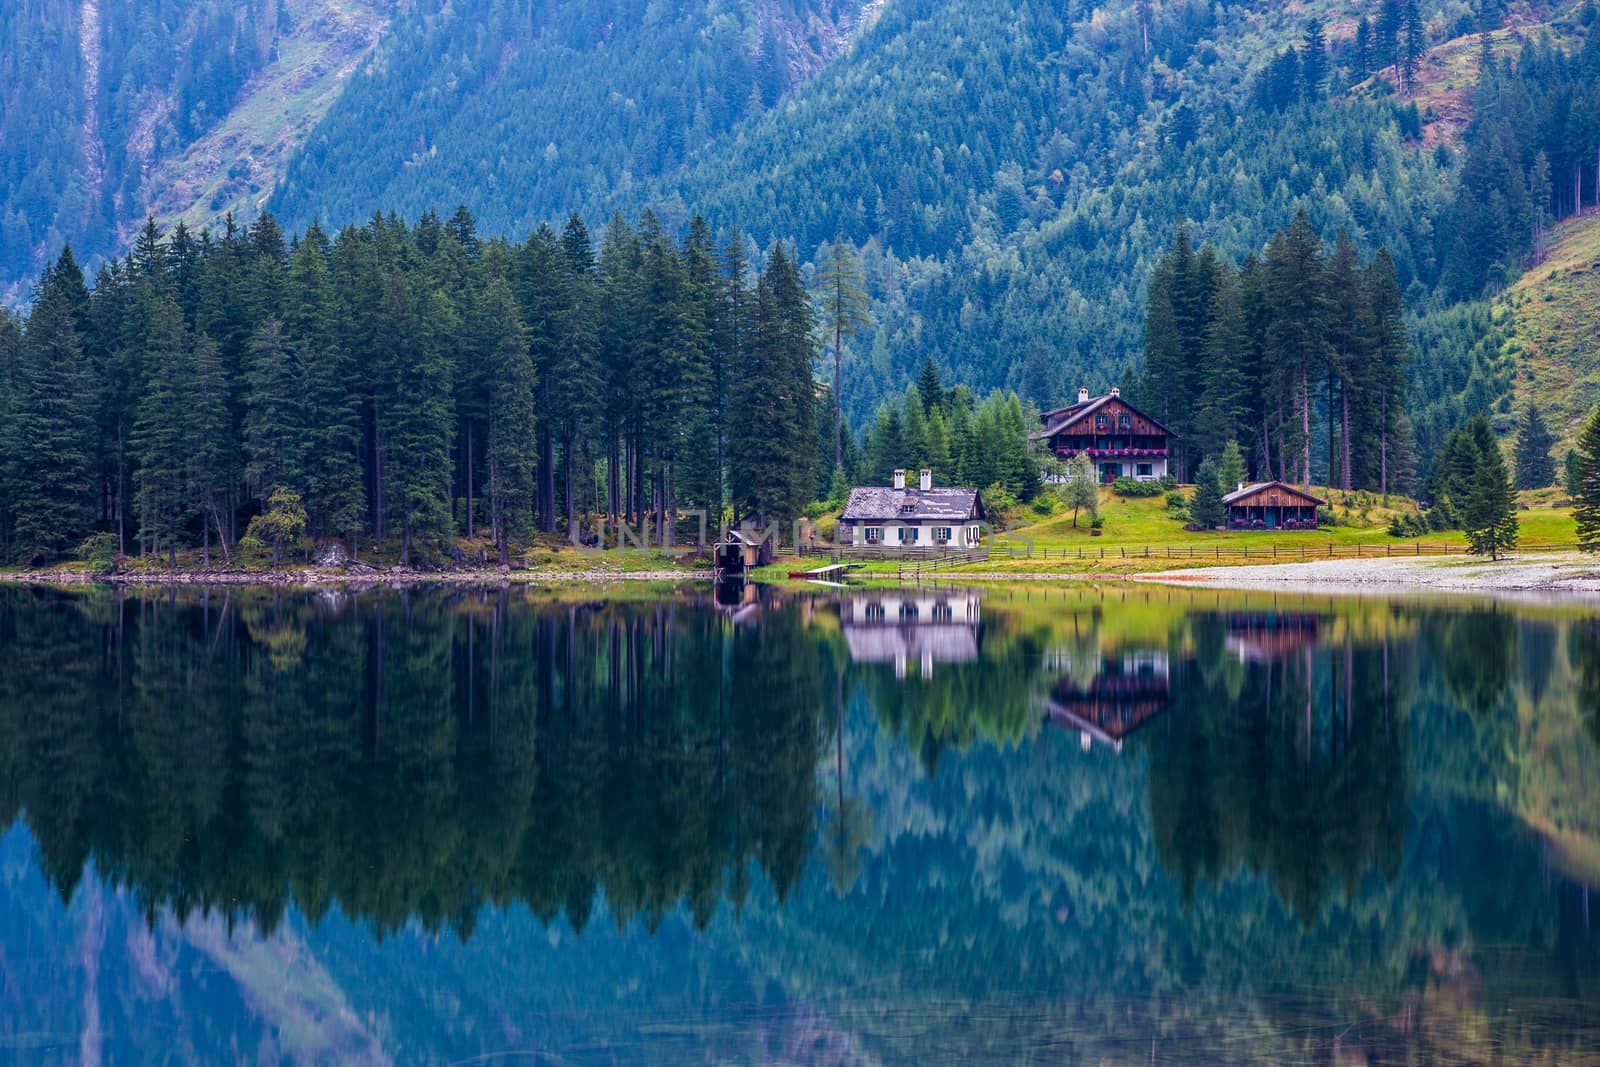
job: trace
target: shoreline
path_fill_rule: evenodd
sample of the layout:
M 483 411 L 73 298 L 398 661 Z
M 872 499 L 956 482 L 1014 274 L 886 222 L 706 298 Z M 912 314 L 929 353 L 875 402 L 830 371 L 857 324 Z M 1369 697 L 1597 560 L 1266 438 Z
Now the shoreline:
M 1600 598 L 1600 559 L 1571 552 L 1526 552 L 1496 562 L 1476 557 L 1341 559 L 1222 566 L 1124 574 L 1056 569 L 1029 571 L 965 571 L 956 569 L 940 572 L 927 584 L 1061 582 L 1132 582 L 1198 588 L 1320 593 L 1377 594 L 1431 591 L 1471 594 L 1558 594 Z M 713 575 L 705 570 L 656 569 L 631 571 L 601 569 L 508 571 L 470 569 L 425 571 L 392 567 L 381 570 L 353 572 L 335 568 L 247 572 L 222 570 L 101 574 L 70 568 L 0 574 L 0 585 L 69 587 L 94 586 L 270 586 L 291 588 L 456 585 L 601 585 L 638 582 L 710 584 Z M 866 574 L 861 579 L 894 581 L 893 575 Z

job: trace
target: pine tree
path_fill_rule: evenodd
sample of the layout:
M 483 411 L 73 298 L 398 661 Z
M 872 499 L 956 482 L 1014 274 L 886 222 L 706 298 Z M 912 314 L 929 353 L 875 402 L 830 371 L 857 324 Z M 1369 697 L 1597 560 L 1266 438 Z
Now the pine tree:
M 132 449 L 138 463 L 135 476 L 135 500 L 139 514 L 142 537 L 152 552 L 166 551 L 169 566 L 175 566 L 185 524 L 190 516 L 189 457 L 194 443 L 191 437 L 191 404 L 194 390 L 192 356 L 180 309 L 170 291 L 154 310 L 147 325 L 143 359 L 145 381 L 133 427 Z
M 1230 492 L 1243 483 L 1246 477 L 1246 466 L 1242 451 L 1237 441 L 1229 441 L 1219 461 L 1218 470 L 1219 481 L 1224 493 Z
M 457 316 L 446 299 L 423 280 L 394 273 L 388 279 L 386 304 L 387 336 L 391 346 L 387 379 L 383 384 L 387 474 L 392 493 L 392 505 L 401 536 L 400 563 L 408 565 L 419 548 L 430 555 L 448 535 L 451 523 L 450 497 L 451 445 L 454 416 L 453 372 L 447 340 L 457 327 Z
M 1321 22 L 1313 21 L 1305 30 L 1300 53 L 1300 71 L 1305 99 L 1313 101 L 1321 99 L 1328 75 L 1328 60 L 1326 40 Z
M 310 527 L 316 537 L 341 536 L 355 555 L 358 533 L 364 523 L 366 502 L 361 459 L 362 445 L 361 399 L 363 392 L 359 371 L 347 357 L 339 337 L 337 300 L 329 270 L 330 247 L 322 230 L 313 223 L 291 257 L 285 294 L 284 343 L 293 350 L 291 365 L 301 373 L 302 417 L 298 452 Z
M 840 237 L 830 243 L 816 276 L 822 323 L 833 338 L 834 358 L 833 394 L 834 398 L 835 444 L 834 466 L 843 466 L 843 432 L 842 405 L 843 386 L 842 345 L 844 339 L 853 336 L 870 322 L 868 297 L 863 287 L 864 277 L 854 249 Z
M 1190 501 L 1189 510 L 1192 523 L 1201 529 L 1210 530 L 1220 526 L 1226 519 L 1226 508 L 1223 502 L 1224 493 L 1221 486 L 1218 467 L 1213 460 L 1207 459 L 1200 464 L 1195 473 L 1195 489 Z
M 916 389 L 925 414 L 931 415 L 936 408 L 942 408 L 945 403 L 945 391 L 936 366 L 931 356 L 925 356 L 916 381 Z
M 10 560 L 14 501 L 13 466 L 22 454 L 21 443 L 15 436 L 17 374 L 21 358 L 22 332 L 17 321 L 8 310 L 0 307 L 0 560 Z
M 92 382 L 74 321 L 70 292 L 58 277 L 47 277 L 28 317 L 17 359 L 12 400 L 11 471 L 13 558 L 28 562 L 52 559 L 77 546 L 88 533 L 93 518 L 94 402 Z
M 211 561 L 211 534 L 214 530 L 225 558 L 229 558 L 228 532 L 223 517 L 233 473 L 233 446 L 229 408 L 229 389 L 217 343 L 202 333 L 194 342 L 192 369 L 192 390 L 188 436 L 190 443 L 187 478 L 190 503 L 199 516 L 202 535 L 202 563 L 209 568 Z
M 808 440 L 811 433 L 815 392 L 811 372 L 813 315 L 792 260 L 780 243 L 773 251 L 758 283 L 754 338 L 749 356 L 732 387 L 729 427 L 729 473 L 736 517 L 753 517 L 759 522 L 786 521 L 802 513 L 815 477 L 810 469 Z
M 295 349 L 284 336 L 279 320 L 269 316 L 258 327 L 250 343 L 250 371 L 244 427 L 248 459 L 245 472 L 263 506 L 275 488 L 286 487 L 301 495 L 304 487 L 303 473 L 307 440 L 304 409 L 304 378 Z
M 1582 484 L 1581 480 L 1579 455 L 1576 449 L 1570 447 L 1564 457 L 1562 473 L 1562 485 L 1569 497 L 1576 497 L 1579 492 Z
M 1600 408 L 1597 408 L 1588 418 L 1578 438 L 1575 461 L 1575 479 L 1577 484 L 1572 494 L 1579 547 L 1586 552 L 1600 552 Z
M 1551 452 L 1555 441 L 1542 414 L 1538 408 L 1530 404 L 1518 431 L 1515 450 L 1516 488 L 1525 490 L 1542 489 L 1555 484 L 1556 472 L 1555 462 Z
M 1473 472 L 1461 511 L 1463 528 L 1467 537 L 1470 551 L 1475 554 L 1489 554 L 1496 561 L 1502 551 L 1515 547 L 1518 541 L 1519 527 L 1514 508 L 1514 489 L 1498 445 L 1492 441 L 1481 451 L 1478 464 Z
M 501 563 L 509 563 L 510 542 L 527 537 L 531 525 L 537 465 L 535 426 L 535 370 L 510 286 L 500 269 L 490 272 L 485 293 L 475 312 L 486 353 L 485 365 L 495 386 L 489 395 L 487 492 L 494 539 Z

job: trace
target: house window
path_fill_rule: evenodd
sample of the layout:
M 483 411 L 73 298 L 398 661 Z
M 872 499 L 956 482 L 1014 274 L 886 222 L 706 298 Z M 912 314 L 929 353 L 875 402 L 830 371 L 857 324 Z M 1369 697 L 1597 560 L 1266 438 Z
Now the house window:
M 974 525 L 968 528 L 968 544 L 977 544 L 981 539 L 981 531 L 979 526 Z
M 875 601 L 867 604 L 865 614 L 867 621 L 882 621 L 886 615 L 884 605 L 880 602 Z
M 916 532 L 914 528 L 908 528 L 903 526 L 898 528 L 897 533 L 899 542 L 903 544 L 909 541 L 915 542 L 916 537 Z
M 1118 416 L 1118 423 L 1119 429 L 1128 430 L 1131 426 L 1131 416 L 1125 413 Z
M 1110 424 L 1108 416 L 1102 414 L 1096 416 L 1096 431 L 1103 431 L 1110 428 Z
M 938 527 L 934 529 L 934 537 L 937 542 L 942 544 L 947 542 L 951 539 L 952 529 L 948 527 Z
M 1138 477 L 1151 477 L 1153 474 L 1153 465 L 1149 463 L 1140 463 L 1136 465 L 1136 472 Z
M 866 542 L 869 544 L 881 543 L 883 531 L 881 527 L 865 527 Z

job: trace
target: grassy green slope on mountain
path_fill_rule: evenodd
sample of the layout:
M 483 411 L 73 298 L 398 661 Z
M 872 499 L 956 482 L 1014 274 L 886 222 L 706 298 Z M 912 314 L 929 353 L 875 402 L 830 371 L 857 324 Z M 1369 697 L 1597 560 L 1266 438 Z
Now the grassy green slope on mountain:
M 1584 417 L 1600 402 L 1600 213 L 1570 219 L 1550 231 L 1547 259 L 1525 273 L 1502 297 L 1499 304 L 1510 313 L 1515 326 L 1504 350 L 1515 359 L 1514 387 L 1518 410 L 1529 401 L 1547 412 L 1552 431 L 1559 437 L 1558 455 L 1573 443 Z

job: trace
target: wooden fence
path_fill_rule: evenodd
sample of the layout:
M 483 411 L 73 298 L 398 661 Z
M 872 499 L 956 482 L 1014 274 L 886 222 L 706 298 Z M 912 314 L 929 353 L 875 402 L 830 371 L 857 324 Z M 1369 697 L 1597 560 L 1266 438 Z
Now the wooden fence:
M 1002 558 L 1083 560 L 1138 559 L 1198 560 L 1227 558 L 1261 560 L 1311 560 L 1322 558 L 1402 558 L 1469 554 L 1468 546 L 1399 541 L 1389 544 L 1342 544 L 1331 542 L 1324 544 L 1250 546 L 1246 545 L 1081 546 L 1074 548 L 1046 548 L 1002 539 L 995 545 L 994 554 Z M 1574 545 L 1534 545 L 1523 551 L 1558 551 L 1578 548 Z

